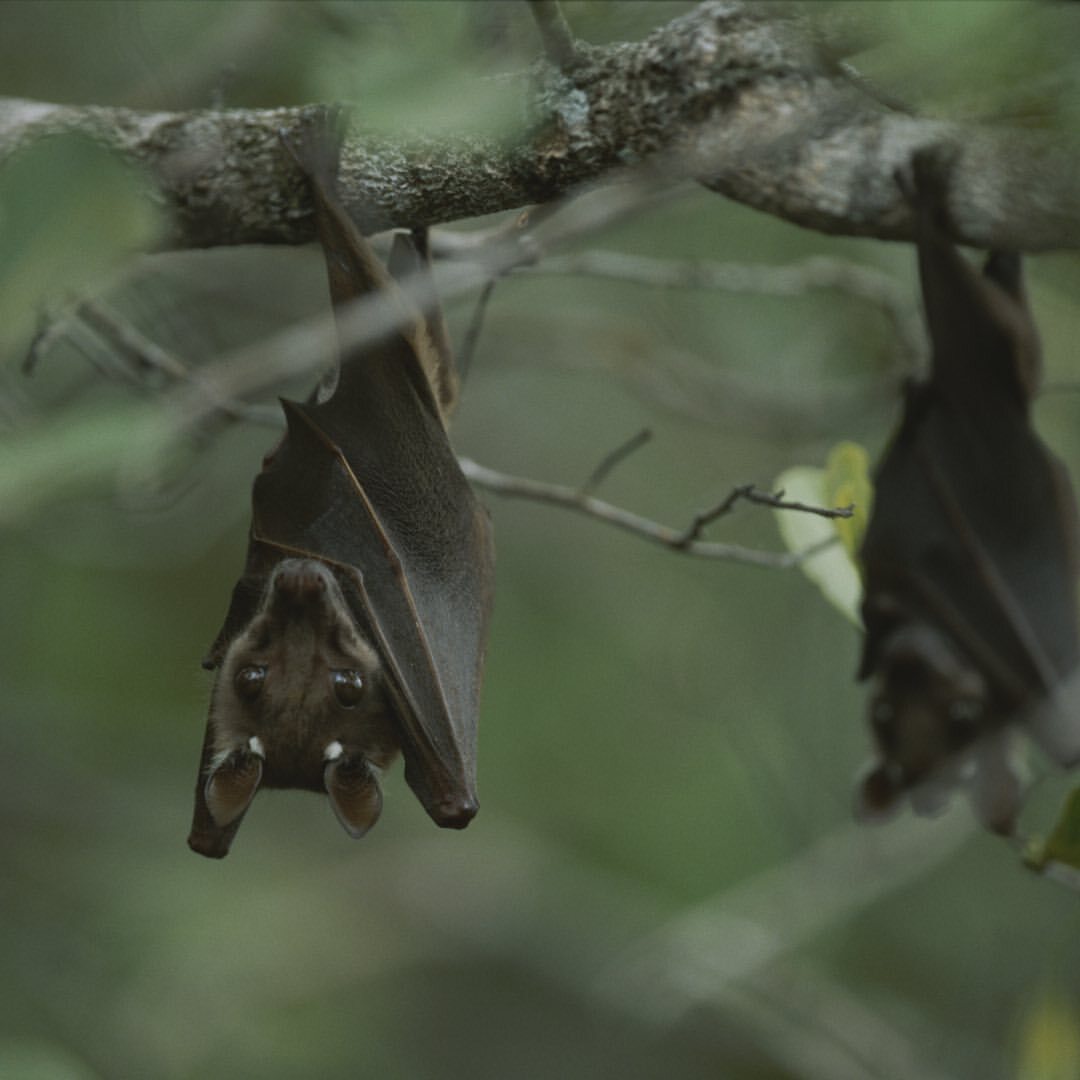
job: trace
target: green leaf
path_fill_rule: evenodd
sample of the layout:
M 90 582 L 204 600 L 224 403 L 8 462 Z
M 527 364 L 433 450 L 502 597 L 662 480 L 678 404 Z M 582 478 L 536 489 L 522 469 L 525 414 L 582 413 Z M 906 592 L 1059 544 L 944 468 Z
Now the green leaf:
M 819 516 L 787 510 L 775 510 L 781 535 L 790 552 L 798 553 L 820 548 L 803 560 L 800 568 L 818 587 L 829 602 L 856 625 L 861 625 L 859 609 L 862 593 L 861 577 L 855 556 L 866 526 L 872 495 L 866 451 L 855 443 L 840 443 L 830 452 L 825 469 L 801 465 L 787 470 L 776 480 L 776 487 L 785 492 L 786 498 L 820 506 L 845 506 L 854 504 L 855 514 L 851 519 L 827 519 Z
M 1066 798 L 1053 829 L 1046 839 L 1034 837 L 1028 841 L 1023 856 L 1025 863 L 1034 870 L 1044 872 L 1052 862 L 1080 871 L 1080 786 L 1073 789 Z
M 869 461 L 867 452 L 860 444 L 845 442 L 835 445 L 828 455 L 825 470 L 825 506 L 853 506 L 853 517 L 834 519 L 833 525 L 841 540 L 847 553 L 858 567 L 857 556 L 869 519 L 872 500 L 872 485 L 869 474 Z
M 1059 991 L 1045 989 L 1026 1012 L 1021 1023 L 1019 1043 L 1019 1057 L 1016 1074 L 1017 1080 L 1080 1080 L 1080 1022 L 1077 1017 L 1076 1003 Z

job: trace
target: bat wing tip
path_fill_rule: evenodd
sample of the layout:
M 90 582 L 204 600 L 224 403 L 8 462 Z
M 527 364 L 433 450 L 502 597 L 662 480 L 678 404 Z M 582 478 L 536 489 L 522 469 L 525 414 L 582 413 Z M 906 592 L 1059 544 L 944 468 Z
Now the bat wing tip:
M 429 810 L 430 815 L 439 827 L 461 830 L 467 827 L 479 810 L 479 805 L 475 796 L 466 796 L 443 801 L 434 806 Z
M 232 838 L 226 835 L 210 833 L 204 831 L 192 830 L 187 839 L 187 843 L 190 849 L 198 854 L 211 859 L 223 859 L 229 852 Z

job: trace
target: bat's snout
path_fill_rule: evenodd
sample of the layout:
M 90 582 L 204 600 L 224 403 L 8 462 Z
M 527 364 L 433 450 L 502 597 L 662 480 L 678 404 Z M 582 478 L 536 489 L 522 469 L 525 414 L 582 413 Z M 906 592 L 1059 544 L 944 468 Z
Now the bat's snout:
M 271 583 L 271 589 L 276 602 L 300 606 L 306 606 L 313 602 L 318 602 L 328 593 L 333 583 L 330 571 L 319 562 L 309 559 L 290 559 L 282 562 L 274 573 Z

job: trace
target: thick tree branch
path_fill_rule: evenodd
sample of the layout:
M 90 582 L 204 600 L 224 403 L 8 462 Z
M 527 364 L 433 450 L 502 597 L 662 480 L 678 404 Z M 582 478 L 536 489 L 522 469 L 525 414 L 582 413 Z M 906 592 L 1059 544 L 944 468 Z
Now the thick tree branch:
M 1031 250 L 1080 246 L 1080 188 L 1074 183 L 1080 152 L 1059 133 L 958 124 L 903 115 L 872 99 L 822 54 L 804 12 L 797 7 L 710 0 L 640 42 L 598 48 L 575 43 L 576 62 L 566 71 L 542 61 L 518 84 L 493 86 L 492 94 L 520 93 L 526 124 L 517 142 L 473 136 L 407 137 L 390 140 L 354 131 L 342 159 L 342 190 L 350 209 L 367 228 L 428 225 L 548 200 L 635 162 L 662 161 L 673 175 L 697 178 L 715 191 L 768 213 L 826 233 L 897 238 L 910 236 L 910 216 L 892 177 L 921 145 L 950 147 L 950 214 L 956 238 L 979 246 Z M 148 169 L 175 213 L 174 244 L 191 246 L 308 240 L 312 227 L 303 185 L 278 145 L 278 130 L 304 122 L 304 108 L 160 113 L 0 99 L 0 160 L 27 142 L 56 131 L 89 133 Z

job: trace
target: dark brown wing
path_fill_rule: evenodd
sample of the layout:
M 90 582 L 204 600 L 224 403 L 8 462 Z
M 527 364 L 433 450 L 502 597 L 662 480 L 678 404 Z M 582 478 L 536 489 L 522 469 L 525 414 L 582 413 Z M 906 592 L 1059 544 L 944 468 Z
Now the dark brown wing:
M 1076 509 L 1067 476 L 1030 425 L 1029 403 L 1038 375 L 1038 336 L 1022 294 L 1018 257 L 994 253 L 981 275 L 958 253 L 941 230 L 933 192 L 927 193 L 926 166 L 916 162 L 914 196 L 919 218 L 919 267 L 933 354 L 930 379 L 910 391 L 903 422 L 876 473 L 875 507 L 861 553 L 867 577 L 867 639 L 860 675 L 874 670 L 878 646 L 890 627 L 874 603 L 884 592 L 899 597 L 946 630 L 1010 700 L 1046 691 L 1076 666 L 1078 651 L 1076 620 Z

